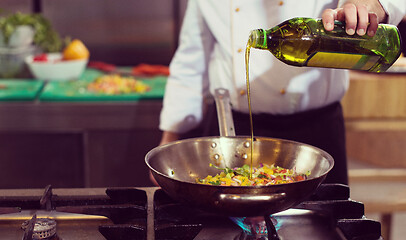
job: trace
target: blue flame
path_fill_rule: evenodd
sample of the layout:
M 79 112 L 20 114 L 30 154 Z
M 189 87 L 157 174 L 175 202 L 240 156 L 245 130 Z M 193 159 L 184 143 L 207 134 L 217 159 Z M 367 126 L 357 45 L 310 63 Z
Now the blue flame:
M 246 217 L 230 217 L 231 220 L 236 224 L 244 231 L 246 235 L 255 235 L 253 236 L 262 235 L 267 235 L 267 230 L 265 220 L 257 223 L 255 227 L 256 233 L 252 233 L 252 228 L 253 227 L 248 224 L 247 225 Z M 270 215 L 270 218 L 277 232 L 281 227 L 282 225 L 282 220 L 278 216 L 274 216 Z
M 248 225 L 245 224 L 244 221 L 246 217 L 230 217 L 231 220 L 235 223 L 246 233 L 251 233 L 251 231 Z

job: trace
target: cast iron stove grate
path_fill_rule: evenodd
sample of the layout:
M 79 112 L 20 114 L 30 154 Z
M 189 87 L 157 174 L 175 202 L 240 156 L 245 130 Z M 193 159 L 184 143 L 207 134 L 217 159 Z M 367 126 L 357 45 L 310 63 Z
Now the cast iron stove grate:
M 290 210 L 269 216 L 265 216 L 265 222 L 268 228 L 266 235 L 263 239 L 275 240 L 278 239 L 306 239 L 317 240 L 315 239 L 332 240 L 348 239 L 355 240 L 376 240 L 381 239 L 380 223 L 376 221 L 368 219 L 364 216 L 364 205 L 349 198 L 350 192 L 348 186 L 339 184 L 322 184 L 312 196 L 305 201 Z M 154 195 L 155 235 L 155 240 L 180 239 L 186 240 L 191 239 L 199 240 L 200 239 L 261 239 L 238 227 L 236 223 L 240 225 L 247 219 L 243 218 L 228 218 L 228 217 L 205 212 L 198 209 L 175 202 L 161 190 L 157 190 Z M 295 212 L 293 215 L 289 212 Z
M 108 188 L 105 195 L 90 195 L 59 196 L 53 194 L 51 186 L 46 186 L 43 196 L 23 196 L 25 197 L 4 196 L 0 197 L 0 213 L 6 213 L 17 212 L 23 210 L 42 210 L 102 216 L 106 217 L 111 220 L 112 224 L 104 224 L 98 226 L 98 230 L 107 240 L 134 239 L 147 239 L 147 195 L 145 191 L 134 188 Z M 33 239 L 30 235 L 29 237 L 23 240 Z

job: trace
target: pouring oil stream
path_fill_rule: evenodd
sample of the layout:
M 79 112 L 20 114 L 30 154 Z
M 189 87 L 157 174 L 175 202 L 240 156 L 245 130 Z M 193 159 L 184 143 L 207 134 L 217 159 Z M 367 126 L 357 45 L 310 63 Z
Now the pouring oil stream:
M 249 112 L 250 124 L 251 137 L 250 142 L 250 173 L 249 178 L 252 179 L 253 165 L 253 141 L 254 137 L 253 130 L 253 121 L 252 117 L 251 100 L 250 88 L 249 75 L 249 61 L 251 45 L 251 38 L 250 38 L 247 43 L 245 54 L 246 75 L 246 81 L 247 95 Z

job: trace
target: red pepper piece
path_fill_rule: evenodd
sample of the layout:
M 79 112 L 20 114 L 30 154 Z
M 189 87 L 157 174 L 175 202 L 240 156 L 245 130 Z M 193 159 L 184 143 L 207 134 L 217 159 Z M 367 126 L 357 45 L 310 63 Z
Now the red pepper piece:
M 39 61 L 43 62 L 48 61 L 47 55 L 44 53 L 40 54 L 39 54 L 35 56 L 34 55 L 33 61 Z
M 88 67 L 91 68 L 97 69 L 102 71 L 109 72 L 115 71 L 117 67 L 115 65 L 102 62 L 98 61 L 91 61 L 88 63 Z
M 145 75 L 150 76 L 159 75 L 163 75 L 168 76 L 169 74 L 169 68 L 168 66 L 160 65 L 141 64 L 140 64 L 132 68 L 132 73 L 135 75 Z

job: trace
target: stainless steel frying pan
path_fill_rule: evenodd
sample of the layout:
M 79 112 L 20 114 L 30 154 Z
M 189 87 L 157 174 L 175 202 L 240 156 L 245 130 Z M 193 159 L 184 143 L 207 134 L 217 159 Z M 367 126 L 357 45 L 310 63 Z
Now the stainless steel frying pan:
M 181 140 L 157 147 L 147 153 L 145 160 L 154 177 L 163 190 L 175 200 L 201 208 L 206 210 L 231 216 L 257 216 L 274 213 L 288 209 L 304 200 L 315 191 L 332 168 L 334 164 L 333 158 L 323 150 L 306 144 L 287 140 L 262 137 L 257 137 L 253 144 L 253 166 L 257 166 L 261 163 L 272 164 L 285 168 L 294 169 L 299 173 L 312 172 L 307 180 L 293 183 L 264 186 L 222 186 L 204 185 L 195 183 L 196 178 L 201 178 L 219 173 L 220 171 L 208 165 L 212 163 L 220 167 L 239 167 L 250 162 L 250 136 L 217 136 L 215 137 L 204 137 Z M 223 89 L 217 89 L 215 97 L 219 116 L 220 133 L 224 135 L 234 135 L 230 106 L 228 92 Z

